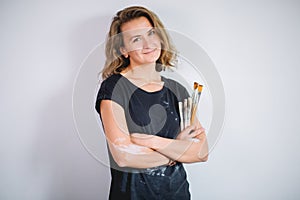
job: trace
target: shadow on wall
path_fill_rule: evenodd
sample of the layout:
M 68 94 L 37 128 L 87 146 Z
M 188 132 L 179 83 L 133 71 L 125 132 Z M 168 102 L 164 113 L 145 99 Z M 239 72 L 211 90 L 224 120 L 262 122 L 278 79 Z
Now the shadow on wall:
M 107 199 L 109 191 L 110 179 L 109 168 L 97 161 L 88 153 L 80 142 L 73 118 L 72 107 L 72 98 L 73 84 L 82 61 L 87 55 L 99 42 L 103 42 L 106 36 L 111 17 L 103 16 L 99 16 L 79 24 L 74 28 L 70 30 L 68 47 L 70 56 L 69 59 L 70 66 L 62 66 L 69 67 L 72 77 L 61 86 L 53 96 L 44 103 L 44 107 L 41 109 L 36 132 L 36 137 L 32 148 L 32 175 L 35 179 L 34 184 L 30 187 L 28 192 L 37 193 L 38 191 L 41 195 L 32 195 L 43 197 L 43 199 L 90 199 Z M 106 146 L 102 148 L 106 151 Z

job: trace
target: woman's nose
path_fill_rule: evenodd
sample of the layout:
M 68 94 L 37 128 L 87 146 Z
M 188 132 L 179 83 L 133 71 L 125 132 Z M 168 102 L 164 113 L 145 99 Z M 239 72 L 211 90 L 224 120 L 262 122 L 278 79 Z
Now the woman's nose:
M 149 48 L 150 46 L 149 47 L 150 41 L 149 39 L 144 37 L 143 40 L 143 48 Z

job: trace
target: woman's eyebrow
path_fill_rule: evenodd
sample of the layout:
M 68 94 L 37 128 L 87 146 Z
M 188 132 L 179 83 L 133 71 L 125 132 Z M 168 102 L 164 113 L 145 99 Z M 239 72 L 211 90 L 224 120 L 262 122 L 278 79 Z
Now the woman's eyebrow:
M 153 27 L 147 31 L 147 33 L 152 32 L 150 31 L 154 30 L 154 27 Z
M 132 38 L 143 36 L 140 34 L 138 35 L 136 35 L 130 36 L 130 40 L 134 39 Z M 154 27 L 152 27 L 145 33 L 148 33 L 152 31 L 153 29 L 154 31 Z

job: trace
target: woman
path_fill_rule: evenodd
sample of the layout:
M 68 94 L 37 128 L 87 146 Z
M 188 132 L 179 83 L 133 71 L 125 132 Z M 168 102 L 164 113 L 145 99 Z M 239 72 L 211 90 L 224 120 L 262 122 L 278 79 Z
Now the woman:
M 181 132 L 178 108 L 178 102 L 189 97 L 187 90 L 180 84 L 175 81 L 161 76 L 159 72 L 166 67 L 171 67 L 174 63 L 176 56 L 174 49 L 170 43 L 169 38 L 162 23 L 154 13 L 143 7 L 133 6 L 119 11 L 112 21 L 106 44 L 106 62 L 102 74 L 104 80 L 99 90 L 96 102 L 96 109 L 100 115 L 108 144 L 112 178 L 109 199 L 190 199 L 189 184 L 186 178 L 186 173 L 182 163 L 205 162 L 208 156 L 208 150 L 205 132 L 198 121 Z

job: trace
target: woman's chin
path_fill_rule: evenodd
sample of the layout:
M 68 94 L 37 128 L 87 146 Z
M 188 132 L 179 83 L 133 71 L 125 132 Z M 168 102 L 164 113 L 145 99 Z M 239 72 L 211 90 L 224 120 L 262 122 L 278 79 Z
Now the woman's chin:
M 154 52 L 150 54 L 144 56 L 144 59 L 146 63 L 153 63 L 154 61 L 154 63 L 159 59 L 160 55 L 159 51 L 158 53 L 156 52 Z

